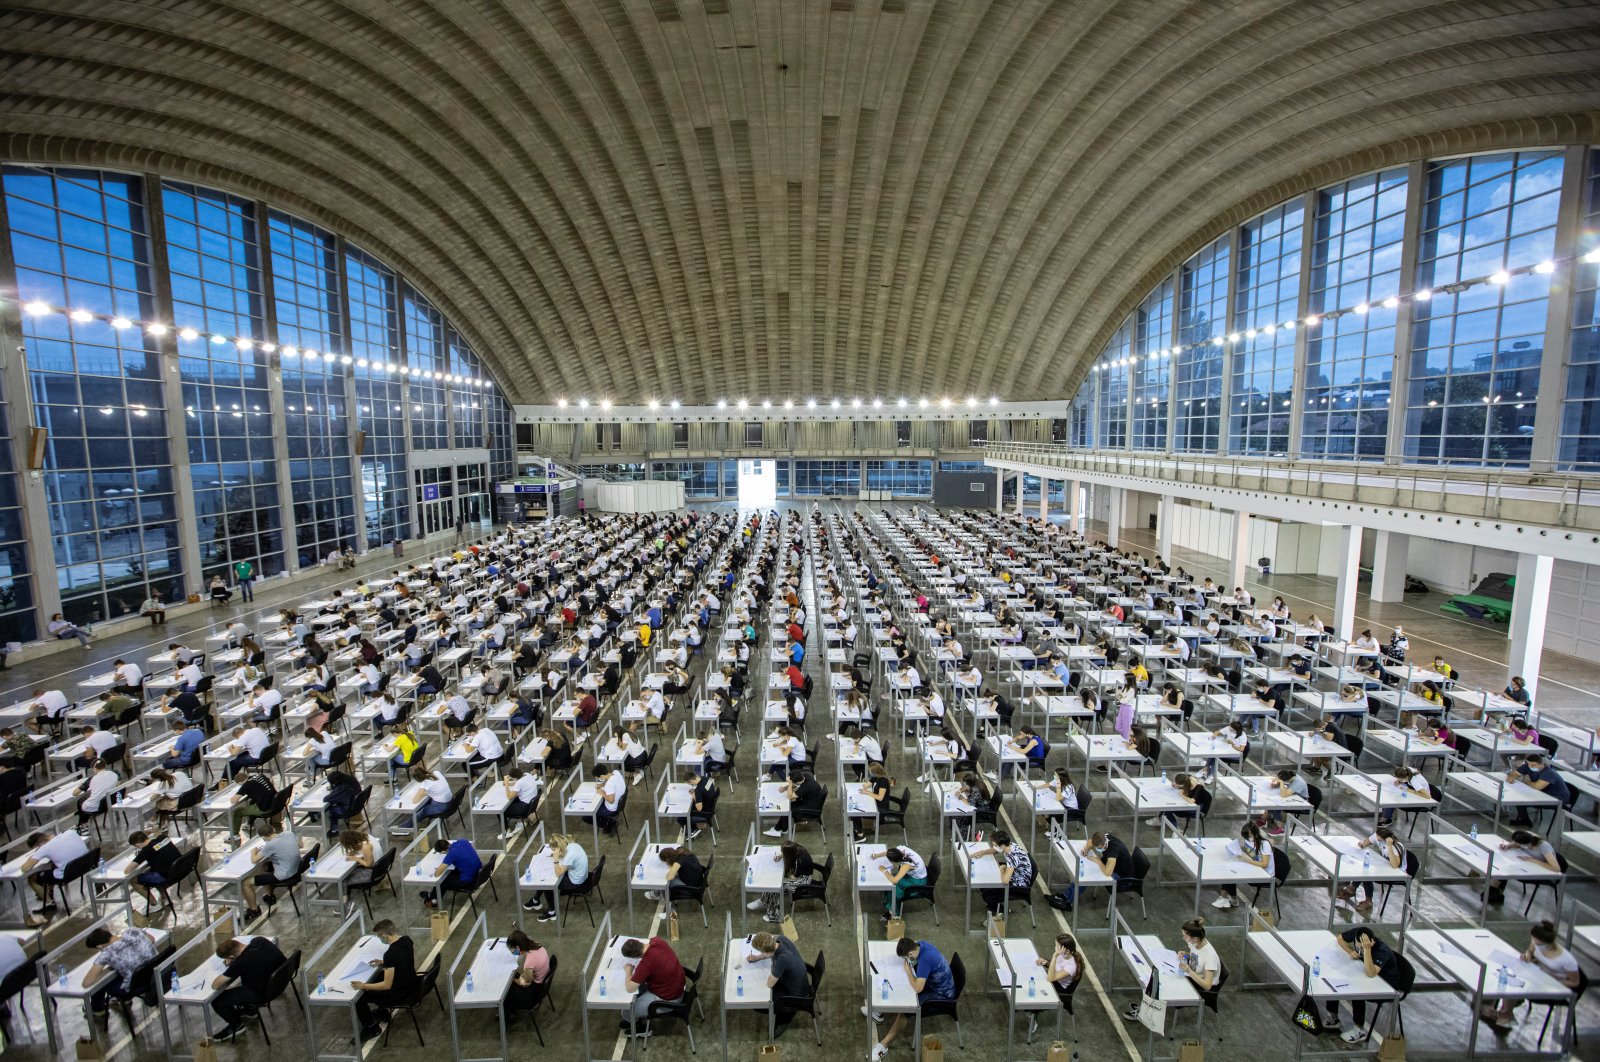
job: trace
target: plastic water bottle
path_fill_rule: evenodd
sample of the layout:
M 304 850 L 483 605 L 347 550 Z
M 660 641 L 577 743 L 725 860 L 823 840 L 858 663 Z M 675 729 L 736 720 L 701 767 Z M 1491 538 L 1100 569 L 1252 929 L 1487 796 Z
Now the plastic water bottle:
M 465 992 L 470 995 L 474 990 L 474 979 L 472 971 L 470 970 L 466 973 L 465 986 Z
M 1032 999 L 1036 997 L 1036 979 L 1034 976 L 1030 976 L 1028 983 L 1028 998 Z
M 598 982 L 598 993 L 601 998 L 606 998 L 607 992 L 606 979 L 604 975 L 601 975 Z
M 1311 973 L 1313 978 L 1320 977 L 1320 956 L 1314 956 L 1312 964 Z
M 176 994 L 179 990 L 179 976 L 175 967 L 170 973 L 168 994 Z
M 97 872 L 103 875 L 105 871 L 107 863 L 106 859 L 102 856 L 99 860 L 97 867 Z
M 61 987 L 65 987 L 68 982 L 68 976 L 67 969 L 64 963 L 57 963 L 57 975 L 58 983 Z
M 1498 968 L 1497 979 L 1497 984 L 1499 993 L 1504 994 L 1508 986 L 1510 974 L 1506 966 L 1502 965 Z
M 866 867 L 864 862 L 859 865 L 859 882 L 864 885 L 866 881 Z
M 317 995 L 326 995 L 326 988 L 325 975 L 319 973 L 317 983 Z
M 744 980 L 742 974 L 741 974 L 736 977 L 736 982 L 735 991 L 736 997 L 741 998 L 744 996 Z
M 1161 783 L 1164 788 L 1170 785 L 1167 772 L 1164 768 L 1161 773 Z
M 747 874 L 746 885 L 753 885 L 753 866 L 747 868 Z
M 1478 827 L 1475 821 L 1470 824 L 1468 837 L 1475 842 L 1478 838 Z
M 890 983 L 887 977 L 881 979 L 880 997 L 882 1001 L 888 1001 L 890 993 Z
M 643 881 L 644 873 L 642 863 L 636 866 L 636 871 L 635 876 L 636 880 Z
M 1363 871 L 1366 871 L 1370 870 L 1371 864 L 1371 855 L 1370 851 L 1365 851 L 1363 855 Z

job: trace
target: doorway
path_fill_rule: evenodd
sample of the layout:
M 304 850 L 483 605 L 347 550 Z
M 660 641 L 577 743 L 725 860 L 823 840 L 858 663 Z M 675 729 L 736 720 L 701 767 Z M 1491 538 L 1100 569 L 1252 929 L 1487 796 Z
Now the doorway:
M 737 497 L 739 509 L 772 509 L 776 500 L 776 462 L 772 460 L 739 460 L 737 483 Z

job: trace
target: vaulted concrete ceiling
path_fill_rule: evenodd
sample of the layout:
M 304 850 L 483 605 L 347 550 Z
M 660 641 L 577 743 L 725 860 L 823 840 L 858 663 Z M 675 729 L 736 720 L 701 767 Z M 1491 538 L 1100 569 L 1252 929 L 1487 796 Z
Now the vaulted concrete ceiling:
M 1007 399 L 1067 398 L 1117 321 L 1163 272 L 1220 229 L 1307 187 L 1387 163 L 1455 151 L 1600 140 L 1600 24 L 1594 3 L 1546 0 L 546 0 L 9 0 L 0 9 L 0 158 L 136 168 L 250 193 L 356 239 L 419 282 L 482 351 L 514 399 L 844 395 L 997 394 Z

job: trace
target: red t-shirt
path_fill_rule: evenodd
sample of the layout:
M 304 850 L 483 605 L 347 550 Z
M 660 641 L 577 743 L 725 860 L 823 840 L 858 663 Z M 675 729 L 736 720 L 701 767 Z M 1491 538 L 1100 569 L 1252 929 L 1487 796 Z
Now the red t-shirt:
M 797 624 L 792 622 L 788 625 L 787 632 L 790 640 L 803 643 L 805 639 L 803 629 Z
M 804 675 L 800 668 L 792 664 L 786 670 L 786 674 L 789 680 L 791 688 L 797 691 L 801 690 L 804 685 Z
M 597 716 L 599 709 L 597 699 L 591 694 L 586 694 L 580 700 L 576 709 L 576 717 L 586 723 L 590 723 Z
M 683 994 L 685 987 L 685 976 L 680 962 L 668 943 L 660 937 L 654 937 L 646 944 L 644 953 L 637 962 L 632 978 L 633 982 L 662 999 L 669 1001 L 679 999 Z

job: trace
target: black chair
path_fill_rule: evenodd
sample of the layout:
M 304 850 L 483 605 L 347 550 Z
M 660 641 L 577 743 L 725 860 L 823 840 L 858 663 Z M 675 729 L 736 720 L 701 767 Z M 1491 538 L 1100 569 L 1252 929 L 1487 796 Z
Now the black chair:
M 1199 994 L 1203 1005 L 1219 1015 L 1218 999 L 1221 990 L 1231 975 L 1226 963 L 1219 959 L 1219 974 L 1211 989 L 1199 990 Z M 1222 1038 L 1219 1031 L 1218 1038 L 1219 1043 Z
M 786 995 L 775 995 L 773 1001 L 774 1011 L 783 1011 L 795 1014 L 804 1013 L 812 1018 L 816 1043 L 820 1046 L 822 1042 L 818 1020 L 817 1006 L 820 984 L 825 972 L 825 954 L 820 950 L 814 963 L 806 965 L 809 990 L 806 996 Z
M 1307 820 L 1313 832 L 1315 832 L 1316 819 L 1324 799 L 1324 792 L 1320 787 L 1307 781 L 1307 802 L 1311 805 Z
M 442 823 L 447 823 L 450 818 L 454 816 L 461 820 L 464 829 L 466 825 L 461 809 L 467 790 L 467 786 L 462 786 L 454 791 L 444 810 L 434 815 L 425 815 L 418 814 L 415 819 L 416 827 L 420 830 L 426 822 L 436 819 Z
M 373 862 L 371 878 L 364 882 L 346 884 L 347 893 L 353 895 L 359 893 L 367 906 L 369 918 L 373 916 L 370 895 L 379 883 L 387 880 L 392 893 L 394 890 L 392 876 L 392 869 L 399 850 L 392 845 Z
M 197 873 L 201 850 L 198 846 L 180 855 L 173 865 L 172 872 L 159 884 L 151 886 L 160 895 L 163 907 L 171 910 L 176 918 L 177 913 L 169 891 L 176 886 L 181 897 L 182 891 L 182 883 L 188 878 Z M 146 915 L 151 914 L 147 907 Z
M 1564 882 L 1569 866 L 1567 858 L 1560 851 L 1555 853 L 1563 877 L 1555 881 L 1545 880 L 1531 880 L 1522 882 L 1522 886 L 1528 899 L 1524 909 L 1525 917 L 1531 909 L 1532 904 L 1542 888 L 1551 888 L 1554 896 L 1560 884 Z
M 329 764 L 325 766 L 317 763 L 312 758 L 307 761 L 309 768 L 310 778 L 314 781 L 321 772 L 339 767 L 348 760 L 353 749 L 353 741 L 347 741 L 335 746 L 329 756 Z
M 537 1011 L 541 1004 L 548 1002 L 553 1013 L 555 1009 L 553 990 L 560 958 L 552 953 L 549 958 L 549 970 L 545 981 L 536 987 L 541 990 L 533 995 L 531 1001 L 522 1006 L 508 1007 L 507 1014 L 508 1018 L 515 1013 L 527 1012 L 533 1022 L 536 1034 L 542 1046 L 544 1045 L 541 1029 L 538 1022 Z
M 683 1022 L 690 1047 L 691 1053 L 697 1053 L 691 1022 L 693 1009 L 699 1007 L 704 1012 L 698 997 L 698 982 L 703 972 L 704 960 L 702 956 L 694 970 L 684 967 L 685 987 L 683 995 L 675 1002 L 657 1001 L 650 1005 L 645 1016 L 654 1032 L 656 1019 L 675 1020 Z
M 80 882 L 80 894 L 86 896 L 84 880 L 98 865 L 101 855 L 101 849 L 96 847 L 68 863 L 62 870 L 61 878 L 57 879 L 47 873 L 42 879 L 46 886 L 46 903 L 55 891 L 59 890 L 62 909 L 68 914 L 72 914 L 68 896 L 68 886 L 74 882 Z
M 1361 757 L 1364 751 L 1365 739 L 1356 734 L 1344 734 L 1343 739 L 1344 746 L 1351 752 L 1350 765 L 1354 768 L 1359 769 Z
M 820 900 L 824 905 L 829 925 L 831 928 L 831 906 L 828 901 L 827 890 L 834 870 L 835 856 L 830 851 L 824 864 L 816 873 L 820 873 L 820 880 L 814 875 L 811 881 L 795 886 L 791 895 L 791 906 L 803 900 Z
M 1420 858 L 1410 850 L 1405 850 L 1403 855 L 1404 869 L 1407 877 L 1406 892 L 1409 892 L 1411 882 L 1414 881 L 1420 867 Z M 1382 885 L 1382 901 L 1379 907 L 1378 914 L 1381 919 L 1395 883 L 1389 882 Z
M 1129 893 L 1137 895 L 1140 899 L 1142 916 L 1147 919 L 1148 915 L 1145 904 L 1144 885 L 1151 866 L 1150 861 L 1141 848 L 1132 848 L 1130 860 L 1130 874 L 1117 876 L 1114 892 L 1119 895 Z
M 394 1026 L 394 1013 L 402 1011 L 409 1015 L 412 1021 L 420 1046 L 426 1047 L 415 1012 L 429 995 L 433 994 L 443 1014 L 445 1007 L 437 985 L 440 969 L 440 959 L 436 958 L 427 968 L 420 972 L 414 994 L 406 999 L 390 1003 L 391 1019 L 383 1038 L 383 1046 L 387 1045 L 390 1034 Z
M 1286 849 L 1279 847 L 1271 848 L 1273 856 L 1273 875 L 1277 887 L 1273 890 L 1275 912 L 1281 919 L 1281 910 L 1280 906 L 1281 888 L 1287 880 L 1292 869 L 1290 857 Z M 1251 899 L 1251 907 L 1256 907 L 1260 893 L 1266 886 L 1262 884 L 1256 886 Z
M 1417 977 L 1417 972 L 1414 966 L 1406 956 L 1396 951 L 1394 954 L 1397 961 L 1396 972 L 1396 979 L 1393 985 L 1399 995 L 1392 1001 L 1396 1009 L 1397 1022 L 1400 1033 L 1404 1034 L 1403 1012 L 1400 1008 L 1413 988 Z M 1375 1001 L 1372 1017 L 1366 1029 L 1369 1040 L 1377 1024 L 1382 1009 L 1390 1000 Z
M 486 886 L 490 888 L 496 903 L 498 903 L 498 892 L 492 878 L 501 853 L 495 853 L 483 862 L 478 880 L 472 885 L 451 884 L 447 886 L 441 883 L 440 892 L 449 892 L 451 896 L 450 914 L 453 919 L 458 896 L 465 894 L 473 911 L 477 914 L 476 895 Z
M 812 822 L 818 826 L 823 842 L 827 841 L 825 822 L 823 814 L 827 799 L 831 792 L 829 787 L 825 785 L 820 785 L 823 796 L 821 804 L 815 809 L 805 809 L 791 808 L 791 824 L 796 826 L 803 822 Z
M 936 926 L 940 924 L 935 888 L 942 870 L 940 856 L 936 853 L 927 860 L 927 874 L 923 884 L 909 887 L 904 892 L 901 897 L 900 913 L 903 914 L 906 904 L 914 900 L 927 901 L 932 905 Z
M 187 818 L 193 820 L 194 816 L 189 814 L 204 801 L 207 794 L 204 786 L 197 784 L 178 796 L 175 808 L 171 811 L 164 811 L 158 812 L 158 821 L 163 827 L 180 818 Z
M 108 995 L 107 999 L 121 1014 L 130 1031 L 134 1031 L 136 1026 L 132 1011 L 132 998 L 140 998 L 148 1007 L 155 1007 L 159 1001 L 156 985 L 156 977 L 159 967 L 176 953 L 176 947 L 170 943 L 158 950 L 154 957 L 134 971 L 129 980 L 130 994 L 126 997 L 115 994 Z
M 307 852 L 303 854 L 297 866 L 296 872 L 288 878 L 273 882 L 273 888 L 286 890 L 296 911 L 297 917 L 301 914 L 295 892 L 302 882 L 304 875 L 308 872 L 310 864 L 320 855 L 321 843 L 316 843 Z
M 670 882 L 667 891 L 669 906 L 675 912 L 677 902 L 692 902 L 698 904 L 701 911 L 703 926 L 709 928 L 706 911 L 708 891 L 715 862 L 715 855 L 708 857 L 704 870 L 704 880 L 702 885 L 696 888 Z
M 906 823 L 906 812 L 908 808 L 911 796 L 910 789 L 906 787 L 899 796 L 889 795 L 884 802 L 888 807 L 880 810 L 878 817 L 879 827 L 898 826 L 902 831 L 902 841 L 907 840 Z
M 958 1045 L 964 1047 L 964 1040 L 959 1019 L 958 1004 L 965 986 L 966 976 L 964 964 L 958 952 L 953 952 L 949 962 L 954 988 L 952 999 L 947 1000 L 925 1001 L 920 1004 L 921 1015 L 924 1020 L 933 1017 L 949 1017 L 955 1021 L 958 1038 Z
M 1079 808 L 1073 809 L 1067 809 L 1064 816 L 1064 821 L 1086 823 L 1088 811 L 1094 799 L 1094 794 L 1086 788 L 1075 792 Z
M 1569 1025 L 1573 1036 L 1576 1036 L 1575 1019 L 1577 1007 L 1590 985 L 1590 980 L 1586 972 L 1580 968 L 1578 985 L 1574 988 L 1572 997 L 1567 1003 L 1553 1002 L 1547 1004 L 1547 1010 L 1536 1047 L 1542 1045 L 1555 1009 L 1558 1005 L 1568 1007 L 1567 1021 L 1563 1024 Z M 3 995 L 3 985 L 0 985 L 0 995 Z
M 1076 1036 L 1076 1023 L 1074 1007 L 1074 996 L 1083 979 L 1081 972 L 1079 977 L 1063 986 L 1062 982 L 1055 982 L 1055 989 L 1059 1000 L 1064 1010 L 1072 1020 L 1073 1032 Z
M 590 901 L 590 894 L 598 894 L 604 904 L 603 892 L 599 888 L 607 857 L 602 855 L 597 861 L 589 874 L 581 884 L 571 885 L 558 883 L 557 889 L 559 896 L 584 900 L 586 911 L 593 927 L 594 923 Z M 562 905 L 562 922 L 563 926 L 570 910 L 570 906 Z
M 303 954 L 301 949 L 297 949 L 287 957 L 285 962 L 275 976 L 279 973 L 286 977 L 289 987 L 296 997 L 297 1005 L 303 1011 L 304 1006 L 298 983 Z M 264 1005 L 264 1009 L 270 1011 L 272 1004 L 277 997 L 271 997 Z
M 26 1017 L 24 993 L 28 985 L 38 983 L 38 963 L 30 960 L 15 968 L 0 979 L 0 1005 L 8 1006 L 14 1002 L 18 1010 Z M 40 994 L 43 999 L 43 990 L 41 985 Z
M 373 786 L 369 784 L 361 788 L 359 798 L 348 810 L 348 814 L 342 817 L 330 812 L 326 812 L 327 822 L 327 831 L 330 837 L 336 834 L 343 825 L 354 822 L 365 815 L 367 805 L 372 794 Z
M 1038 880 L 1037 871 L 1026 887 L 1014 886 L 1008 886 L 1007 893 L 1009 903 L 1013 905 L 1020 903 L 1028 906 L 1031 927 L 1037 929 L 1037 922 L 1034 907 L 1034 893 Z
M 269 976 L 266 988 L 266 997 L 261 1005 L 244 1017 L 245 1021 L 256 1020 L 263 1038 L 267 1046 L 271 1046 L 270 1035 L 266 1026 L 265 1015 L 270 1009 L 271 1003 L 282 996 L 284 992 L 292 986 L 294 977 L 298 970 L 300 952 L 296 950 L 292 959 L 287 959 Z M 298 996 L 298 988 L 294 989 Z

